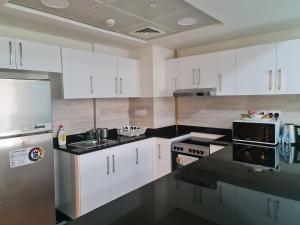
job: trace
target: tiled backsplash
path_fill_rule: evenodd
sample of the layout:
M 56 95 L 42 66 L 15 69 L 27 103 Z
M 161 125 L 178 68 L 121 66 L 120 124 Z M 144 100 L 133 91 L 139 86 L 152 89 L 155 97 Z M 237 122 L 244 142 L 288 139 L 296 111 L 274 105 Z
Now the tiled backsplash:
M 185 125 L 204 126 L 208 127 L 231 128 L 233 119 L 239 119 L 241 113 L 245 113 L 249 109 L 276 111 L 280 111 L 282 123 L 291 123 L 300 124 L 300 95 L 290 95 L 288 96 L 249 96 L 215 97 L 182 97 L 178 99 L 179 113 L 179 124 Z
M 71 134 L 82 133 L 94 128 L 93 99 L 83 99 L 81 100 L 53 100 L 52 106 L 53 122 L 53 135 L 57 137 L 57 131 L 60 124 L 64 125 L 67 134 Z M 104 127 L 113 128 L 118 126 L 127 125 L 129 122 L 128 112 L 129 108 L 129 103 L 128 99 L 96 99 L 97 127 Z
M 151 128 L 156 128 L 173 125 L 175 124 L 175 99 L 170 97 L 165 97 L 163 98 L 137 98 L 129 100 L 129 120 L 131 125 L 136 125 L 143 126 Z

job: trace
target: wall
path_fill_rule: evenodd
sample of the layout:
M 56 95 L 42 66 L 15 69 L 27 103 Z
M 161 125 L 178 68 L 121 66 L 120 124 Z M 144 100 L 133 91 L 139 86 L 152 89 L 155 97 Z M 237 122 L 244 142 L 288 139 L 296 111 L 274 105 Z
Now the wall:
M 287 95 L 285 96 L 244 96 L 222 97 L 182 97 L 178 99 L 179 113 L 179 124 L 186 125 L 201 126 L 208 127 L 231 128 L 233 119 L 239 119 L 241 113 L 245 113 L 248 109 L 267 110 L 272 111 L 273 110 L 280 111 L 281 119 L 283 123 L 291 123 L 300 124 L 300 95 Z
M 177 56 L 180 57 L 200 54 L 203 53 L 219 51 L 223 50 L 239 48 L 254 45 L 267 43 L 292 39 L 300 38 L 300 28 L 295 28 L 297 29 L 292 29 L 262 34 L 250 36 L 248 37 L 231 40 L 222 42 L 204 45 L 198 46 L 196 46 L 192 48 L 183 49 L 179 49 L 177 52 Z
M 161 98 L 139 98 L 129 99 L 129 121 L 131 125 L 137 125 L 152 128 L 156 128 L 173 125 L 175 124 L 175 99 L 168 97 Z

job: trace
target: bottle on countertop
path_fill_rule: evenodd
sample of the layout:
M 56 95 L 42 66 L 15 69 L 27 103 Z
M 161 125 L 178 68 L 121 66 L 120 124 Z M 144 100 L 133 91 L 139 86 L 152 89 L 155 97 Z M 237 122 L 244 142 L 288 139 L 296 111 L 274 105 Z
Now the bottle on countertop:
M 66 144 L 67 135 L 62 124 L 61 126 L 60 124 L 59 128 L 58 133 L 57 137 L 58 135 L 58 145 L 61 146 L 65 146 Z

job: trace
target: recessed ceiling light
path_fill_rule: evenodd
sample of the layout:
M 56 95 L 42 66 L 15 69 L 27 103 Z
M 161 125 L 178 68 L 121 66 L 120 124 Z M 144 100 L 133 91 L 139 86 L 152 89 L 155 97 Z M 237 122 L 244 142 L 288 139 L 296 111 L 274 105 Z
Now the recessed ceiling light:
M 51 8 L 60 9 L 67 8 L 70 4 L 68 0 L 41 0 L 41 3 L 46 6 Z
M 177 22 L 178 25 L 183 26 L 189 26 L 194 25 L 198 23 L 198 20 L 195 18 L 182 18 L 181 20 L 180 18 Z
M 149 7 L 153 8 L 157 7 L 157 3 L 153 2 L 151 2 L 147 5 L 149 5 Z
M 108 27 L 113 27 L 115 25 L 116 21 L 113 19 L 109 18 L 105 20 L 105 26 Z

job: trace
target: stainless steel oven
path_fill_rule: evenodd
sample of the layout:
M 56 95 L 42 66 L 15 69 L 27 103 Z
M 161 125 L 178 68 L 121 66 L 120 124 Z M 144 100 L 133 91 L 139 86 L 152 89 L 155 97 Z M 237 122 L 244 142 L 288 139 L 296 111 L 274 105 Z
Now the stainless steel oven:
M 280 126 L 280 122 L 279 120 L 275 121 L 252 121 L 236 120 L 234 121 L 233 122 L 233 141 L 237 141 L 251 143 L 255 144 L 256 143 L 261 144 L 276 145 L 279 141 Z

